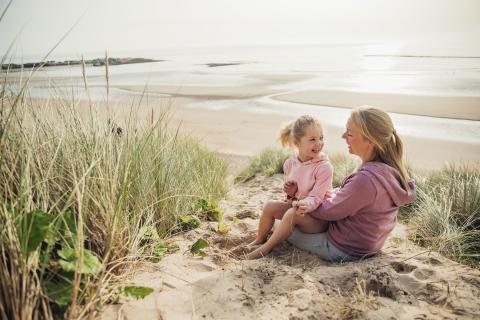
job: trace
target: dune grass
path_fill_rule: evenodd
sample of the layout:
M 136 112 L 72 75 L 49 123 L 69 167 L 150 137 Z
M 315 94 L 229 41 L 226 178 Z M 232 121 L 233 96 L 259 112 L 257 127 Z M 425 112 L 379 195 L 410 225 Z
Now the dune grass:
M 235 178 L 235 182 L 245 182 L 260 174 L 260 175 L 271 176 L 277 173 L 283 173 L 283 165 L 286 159 L 292 154 L 289 150 L 285 149 L 277 148 L 266 148 L 257 155 L 250 158 L 248 163 L 246 167 L 239 172 Z
M 200 198 L 213 204 L 226 194 L 227 163 L 206 149 L 194 138 L 178 134 L 178 128 L 169 128 L 168 113 L 162 113 L 145 127 L 138 127 L 132 118 L 121 129 L 112 121 L 107 124 L 99 123 L 92 113 L 88 119 L 77 114 L 75 100 L 60 102 L 52 114 L 43 116 L 50 107 L 27 97 L 25 90 L 15 91 L 4 81 L 1 88 L 2 111 L 0 115 L 0 209 L 1 241 L 0 264 L 0 318 L 9 319 L 68 318 L 72 319 L 81 318 L 96 311 L 117 292 L 128 292 L 119 286 L 122 274 L 130 269 L 133 264 L 143 259 L 156 256 L 163 239 L 180 230 L 179 223 L 180 216 L 191 209 Z
M 454 166 L 448 166 L 442 169 L 431 172 L 424 176 L 417 176 L 416 180 L 418 185 L 417 198 L 414 203 L 404 215 L 411 230 L 411 239 L 425 247 L 431 248 L 454 260 L 479 268 L 480 256 L 480 169 L 478 164 L 473 166 L 458 165 Z

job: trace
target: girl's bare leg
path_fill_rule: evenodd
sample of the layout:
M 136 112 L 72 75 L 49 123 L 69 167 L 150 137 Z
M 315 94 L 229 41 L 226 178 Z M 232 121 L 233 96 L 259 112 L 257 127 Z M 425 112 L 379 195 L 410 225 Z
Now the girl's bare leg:
M 282 219 L 286 211 L 291 208 L 291 204 L 286 202 L 280 201 L 268 201 L 265 205 L 261 216 L 259 221 L 259 225 L 256 239 L 247 246 L 254 246 L 259 245 L 264 243 L 266 237 L 273 226 L 275 219 Z
M 328 227 L 328 221 L 319 220 L 314 218 L 307 214 L 303 216 L 295 214 L 295 209 L 291 208 L 285 213 L 279 226 L 275 228 L 274 232 L 268 241 L 250 253 L 246 255 L 246 259 L 254 259 L 262 257 L 269 253 L 275 246 L 284 241 L 290 236 L 293 231 L 295 226 L 298 225 L 301 231 L 307 233 L 314 233 L 325 232 Z

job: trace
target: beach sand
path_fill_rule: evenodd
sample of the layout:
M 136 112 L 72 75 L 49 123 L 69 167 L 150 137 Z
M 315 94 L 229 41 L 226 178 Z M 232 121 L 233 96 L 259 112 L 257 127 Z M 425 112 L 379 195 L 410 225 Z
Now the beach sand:
M 233 185 L 229 197 L 220 204 L 225 213 L 225 223 L 231 226 L 232 230 L 226 234 L 218 234 L 216 222 L 204 222 L 199 228 L 168 240 L 179 245 L 181 250 L 165 257 L 158 264 L 145 264 L 131 276 L 130 284 L 152 287 L 155 291 L 144 299 L 122 298 L 118 304 L 106 306 L 101 314 L 102 320 L 128 319 L 333 319 L 478 319 L 480 315 L 480 272 L 447 259 L 436 253 L 418 247 L 409 241 L 405 226 L 398 224 L 379 255 L 359 262 L 341 263 L 327 263 L 314 255 L 295 248 L 286 243 L 278 247 L 267 257 L 253 261 L 247 261 L 234 254 L 235 250 L 253 240 L 262 206 L 267 199 L 282 198 L 282 174 L 271 177 L 257 177 L 243 184 Z M 200 237 L 210 244 L 205 250 L 208 255 L 204 258 L 192 256 L 188 248 Z
M 320 90 L 303 90 L 290 93 L 282 94 L 274 96 L 273 98 L 281 101 L 285 101 L 317 105 L 337 107 L 348 107 L 362 105 L 372 105 L 381 107 L 388 112 L 392 112 L 417 115 L 457 119 L 480 120 L 480 97 L 429 96 L 425 95 L 416 95 L 381 93 L 369 93 L 342 91 Z

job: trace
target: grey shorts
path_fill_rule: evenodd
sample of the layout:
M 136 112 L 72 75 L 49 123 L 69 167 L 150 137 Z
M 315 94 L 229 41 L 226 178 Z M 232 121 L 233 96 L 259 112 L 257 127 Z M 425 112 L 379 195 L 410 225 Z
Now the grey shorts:
M 305 250 L 318 255 L 324 260 L 334 262 L 340 262 L 353 261 L 361 259 L 363 257 L 357 256 L 353 256 L 343 252 L 337 248 L 328 240 L 327 236 L 327 232 L 322 233 L 310 234 L 306 234 L 295 228 L 294 232 L 290 236 L 287 241 L 293 245 L 303 250 Z

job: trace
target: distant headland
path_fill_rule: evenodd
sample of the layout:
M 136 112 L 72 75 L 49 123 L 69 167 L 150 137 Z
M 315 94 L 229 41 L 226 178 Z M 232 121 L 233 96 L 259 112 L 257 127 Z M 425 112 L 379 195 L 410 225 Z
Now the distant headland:
M 21 64 L 2 64 L 1 67 L 2 70 L 8 70 L 21 69 L 34 68 L 40 66 L 46 67 L 59 66 L 79 65 L 83 62 L 80 60 L 73 60 L 57 61 L 51 60 L 44 62 L 33 62 Z M 108 58 L 108 65 L 114 65 L 131 64 L 138 63 L 161 62 L 166 60 L 157 60 L 142 58 Z M 105 58 L 98 58 L 96 59 L 84 60 L 86 65 L 97 66 L 105 66 Z

